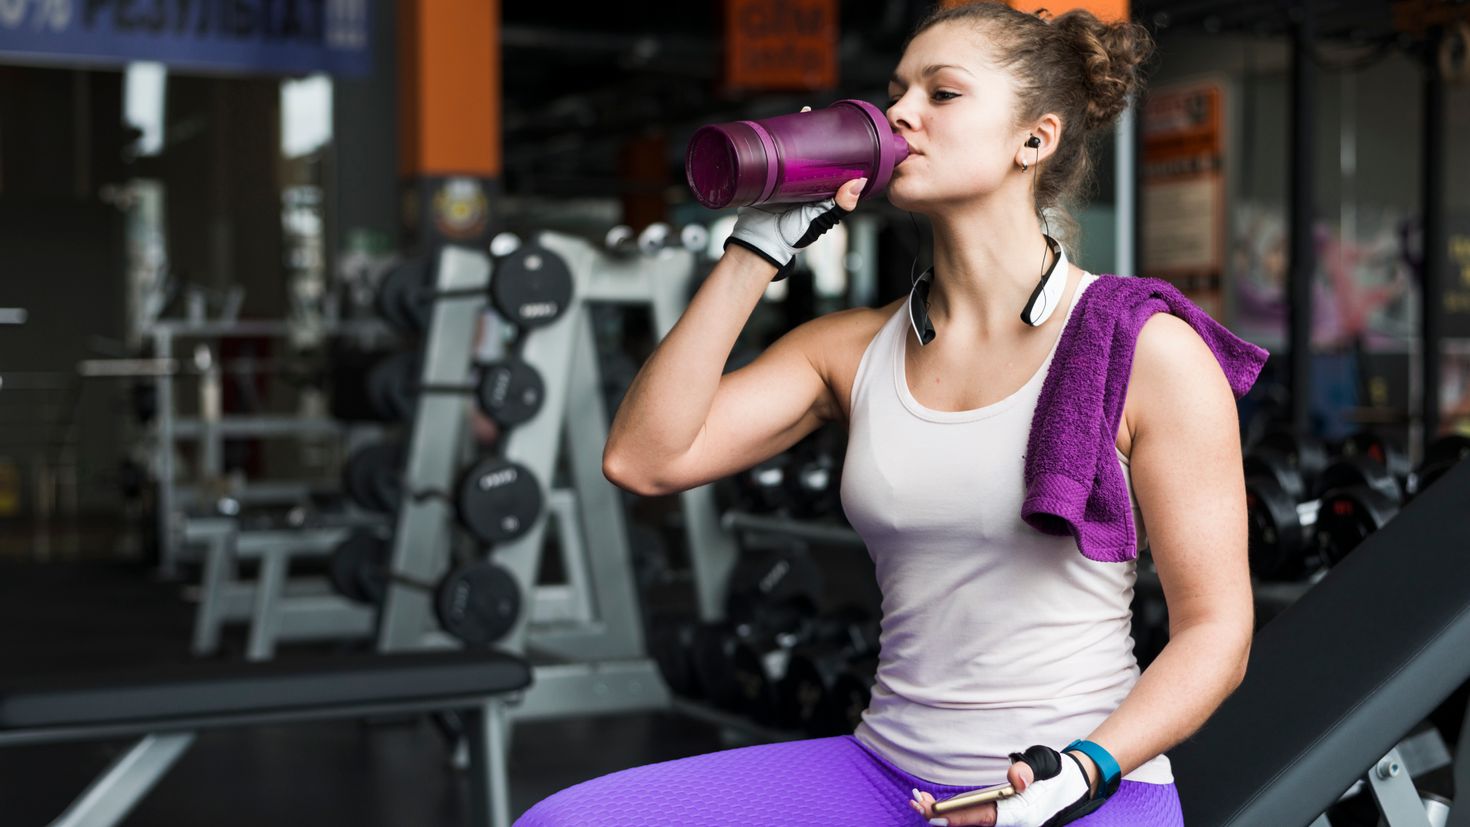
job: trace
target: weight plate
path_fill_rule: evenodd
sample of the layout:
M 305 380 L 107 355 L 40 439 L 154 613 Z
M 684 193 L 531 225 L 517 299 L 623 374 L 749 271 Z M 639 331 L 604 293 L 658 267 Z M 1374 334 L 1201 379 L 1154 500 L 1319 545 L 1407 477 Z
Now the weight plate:
M 370 530 L 359 530 L 354 532 L 335 547 L 329 560 L 329 579 L 338 593 L 355 602 L 373 604 L 381 601 L 386 580 L 386 569 L 391 549 L 386 541 Z
M 491 301 L 496 308 L 507 320 L 524 327 L 537 327 L 551 324 L 564 313 L 572 298 L 573 280 L 570 269 L 560 256 L 534 243 L 527 243 L 510 255 L 497 260 L 490 286 Z
M 528 532 L 543 508 L 543 498 L 539 482 L 529 468 L 514 462 L 495 458 L 487 458 L 476 463 L 462 476 L 457 487 L 455 500 L 460 522 L 475 537 L 483 543 L 492 544 L 512 540 Z
M 367 510 L 385 513 L 395 510 L 401 497 L 401 474 L 404 462 L 403 446 L 392 442 L 376 442 L 361 447 L 352 453 L 343 466 L 343 490 L 354 503 Z
M 1264 445 L 1252 451 L 1244 457 L 1243 466 L 1244 474 L 1247 479 L 1261 477 L 1269 478 L 1277 484 L 1289 499 L 1296 502 L 1304 501 L 1307 497 L 1306 482 L 1292 457 L 1282 449 Z
M 406 332 L 419 332 L 426 328 L 429 312 L 432 306 L 429 283 L 429 262 L 421 257 L 412 257 L 404 260 L 385 273 L 379 284 L 375 299 L 375 308 L 378 314 L 395 329 Z
M 1367 537 L 1382 527 L 1397 514 L 1398 508 L 1396 501 L 1376 490 L 1366 487 L 1334 491 L 1323 498 L 1317 520 L 1316 533 L 1319 550 L 1329 565 L 1338 565 Z
M 510 357 L 484 365 L 476 391 L 476 399 L 482 411 L 503 428 L 528 422 L 540 412 L 545 396 L 545 387 L 539 371 L 523 360 L 515 357 Z
M 487 646 L 503 638 L 513 627 L 520 613 L 521 601 L 520 589 L 513 576 L 503 567 L 490 561 L 482 561 L 454 570 L 440 583 L 436 595 L 436 612 L 441 625 L 446 632 L 469 645 Z
M 1276 429 L 1265 434 L 1260 441 L 1258 448 L 1266 448 L 1278 451 L 1285 457 L 1289 467 L 1301 477 L 1306 489 L 1310 490 L 1317 478 L 1330 462 L 1329 452 L 1325 444 L 1316 436 L 1283 429 Z
M 1347 489 L 1362 486 L 1374 489 L 1395 502 L 1402 500 L 1402 490 L 1398 482 L 1382 463 L 1369 453 L 1349 454 L 1327 468 L 1319 479 L 1319 490 L 1325 494 L 1338 489 Z
M 1294 499 L 1270 476 L 1247 478 L 1246 491 L 1249 567 L 1262 580 L 1293 580 L 1303 573 L 1307 563 L 1304 552 L 1305 533 Z
M 374 412 L 383 422 L 402 422 L 411 418 L 414 406 L 418 381 L 419 363 L 418 354 L 411 352 L 399 352 L 385 357 L 370 369 L 367 376 L 367 397 Z

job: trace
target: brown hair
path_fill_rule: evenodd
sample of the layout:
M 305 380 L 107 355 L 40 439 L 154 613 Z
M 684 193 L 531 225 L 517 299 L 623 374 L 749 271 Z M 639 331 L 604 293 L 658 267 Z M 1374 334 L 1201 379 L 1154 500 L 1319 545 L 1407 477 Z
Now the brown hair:
M 993 43 L 999 65 L 1012 69 L 1018 97 L 1017 124 L 1033 121 L 1048 112 L 1057 113 L 1063 124 L 1059 145 L 1047 163 L 1036 169 L 1035 207 L 1039 215 L 1045 209 L 1065 227 L 1064 236 L 1075 236 L 1076 224 L 1066 210 L 1092 182 L 1089 142 L 1102 128 L 1112 125 L 1141 85 L 1141 66 L 1153 52 L 1153 41 L 1145 28 L 1131 22 L 1105 23 L 1086 10 L 1074 10 L 1048 20 L 1044 9 L 1031 15 L 994 0 L 983 0 L 946 9 L 938 7 L 920 22 L 908 40 L 941 23 L 964 22 L 984 29 Z

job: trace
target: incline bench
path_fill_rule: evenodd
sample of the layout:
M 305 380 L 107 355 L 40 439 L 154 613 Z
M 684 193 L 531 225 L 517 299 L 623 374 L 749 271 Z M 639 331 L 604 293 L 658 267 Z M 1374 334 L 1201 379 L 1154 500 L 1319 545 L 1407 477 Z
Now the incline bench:
M 1470 677 L 1470 461 L 1463 461 L 1420 495 L 1382 529 L 1371 536 L 1296 603 L 1261 629 L 1254 642 L 1245 681 L 1195 736 L 1169 752 L 1189 827 L 1297 827 L 1328 824 L 1321 814 L 1360 779 L 1364 779 L 1391 827 L 1428 824 L 1423 805 L 1394 746 Z M 1451 827 L 1470 827 L 1470 725 L 1462 726 L 1454 769 L 1456 801 L 1448 816 Z
M 518 657 L 502 652 L 459 650 L 384 655 L 372 654 L 262 663 L 202 663 L 54 677 L 43 676 L 0 679 L 0 746 L 139 736 L 139 740 L 88 787 L 54 823 L 53 827 L 112 825 L 120 822 L 186 750 L 200 729 L 453 710 L 465 713 L 471 756 L 471 817 L 474 827 L 509 827 L 508 785 L 506 776 L 504 695 L 530 685 L 531 668 Z

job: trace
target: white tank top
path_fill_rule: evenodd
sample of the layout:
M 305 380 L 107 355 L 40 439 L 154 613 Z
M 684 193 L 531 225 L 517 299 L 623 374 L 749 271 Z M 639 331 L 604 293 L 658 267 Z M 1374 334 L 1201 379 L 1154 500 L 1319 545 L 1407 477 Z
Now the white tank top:
M 843 508 L 873 558 L 882 595 L 881 656 L 871 701 L 854 736 L 897 766 L 931 782 L 955 785 L 1003 784 L 1011 753 L 1038 743 L 1058 748 L 1088 735 L 1121 704 L 1139 677 L 1129 622 L 1137 563 L 1100 563 L 1083 558 L 1073 538 L 1044 535 L 1021 521 L 1024 453 L 1036 404 L 1056 347 L 1027 384 L 1003 400 L 969 411 L 943 412 L 923 407 L 911 394 L 904 369 L 909 326 L 906 304 L 884 325 L 862 356 L 852 389 L 849 439 L 841 487 Z M 1127 780 L 1161 784 L 1173 783 L 1170 761 L 1161 754 L 1125 776 Z M 1098 277 L 1085 273 L 1076 297 Z M 1127 458 L 1117 453 L 1127 480 Z M 1143 529 L 1135 500 L 1135 525 Z

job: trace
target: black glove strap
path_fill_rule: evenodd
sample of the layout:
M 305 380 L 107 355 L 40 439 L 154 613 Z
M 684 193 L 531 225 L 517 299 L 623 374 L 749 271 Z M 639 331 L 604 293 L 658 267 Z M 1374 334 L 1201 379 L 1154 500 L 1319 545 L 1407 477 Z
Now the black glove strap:
M 1034 779 L 1040 781 L 1054 778 L 1061 774 L 1063 754 L 1043 745 L 1029 747 L 1024 753 L 1012 753 L 1008 756 L 1013 763 L 1024 762 L 1032 768 Z M 1061 827 L 1095 811 L 1106 803 L 1106 797 L 1092 798 L 1089 790 L 1084 789 L 1083 793 L 1076 801 L 1065 807 L 1042 825 L 1042 827 Z M 1064 756 L 1077 765 L 1085 784 L 1087 777 L 1084 765 L 1073 755 L 1068 754 Z

